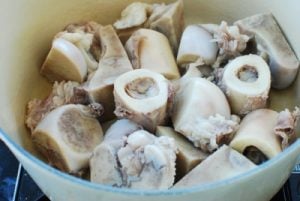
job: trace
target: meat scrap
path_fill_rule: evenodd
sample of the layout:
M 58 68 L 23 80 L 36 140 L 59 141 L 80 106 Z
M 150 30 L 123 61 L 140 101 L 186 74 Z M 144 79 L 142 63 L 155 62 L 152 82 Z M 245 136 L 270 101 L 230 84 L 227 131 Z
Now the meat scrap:
M 121 35 L 123 39 L 122 40 L 126 41 L 135 30 L 134 28 L 145 28 L 154 30 L 159 32 L 163 34 L 168 38 L 174 53 L 174 55 L 177 51 L 184 26 L 183 4 L 183 0 L 179 0 L 171 4 L 150 4 L 135 2 L 131 4 L 123 10 L 121 14 L 121 18 L 114 23 L 114 26 L 117 30 L 119 35 Z
M 298 122 L 300 118 L 300 110 L 297 106 L 293 112 L 291 112 L 287 109 L 279 113 L 278 118 L 277 124 L 274 129 L 276 135 L 277 135 L 281 138 L 282 142 L 282 149 L 283 149 L 287 148 L 296 137 L 296 127 Z
M 228 25 L 227 22 L 224 21 L 223 20 L 219 26 L 214 24 L 206 24 L 202 25 L 203 27 L 213 34 L 214 40 L 213 38 L 213 42 L 217 42 L 219 49 L 217 60 L 213 66 L 216 67 L 220 67 L 222 63 L 236 57 L 241 55 L 242 52 L 246 49 L 248 41 L 250 40 L 252 36 L 244 34 L 241 33 L 239 27 L 235 25 L 231 26 Z
M 224 55 L 233 56 L 237 56 L 243 51 L 246 49 L 247 42 L 248 42 L 250 38 L 248 35 L 242 34 L 240 32 L 239 28 L 236 26 L 228 26 L 227 22 L 223 21 L 222 22 L 217 31 L 214 35 L 215 41 L 218 43 L 220 50 L 219 54 Z
M 199 117 L 189 124 L 187 124 L 181 129 L 186 131 L 186 137 L 191 141 L 192 141 L 195 147 L 200 147 L 202 151 L 208 152 L 212 152 L 218 149 L 221 145 L 229 143 L 239 126 L 238 124 L 240 120 L 234 116 L 231 120 L 225 119 L 223 115 L 216 114 L 215 116 L 211 116 L 207 119 Z
M 134 2 L 124 9 L 121 14 L 121 19 L 117 20 L 114 24 L 115 28 L 120 30 L 124 29 L 133 28 L 131 27 L 139 26 L 143 24 L 147 21 L 147 17 L 153 12 L 153 9 L 151 5 L 149 4 L 137 2 Z
M 70 104 L 72 103 L 77 104 L 81 103 L 83 104 L 88 102 L 87 99 L 86 94 L 79 88 L 80 84 L 76 82 L 69 81 L 67 82 L 63 81 L 61 82 L 56 82 L 54 83 L 52 91 L 49 96 L 45 99 L 44 100 L 36 99 L 31 100 L 27 105 L 26 120 L 26 125 L 31 131 L 32 132 L 38 124 L 48 113 L 56 108 L 66 104 Z

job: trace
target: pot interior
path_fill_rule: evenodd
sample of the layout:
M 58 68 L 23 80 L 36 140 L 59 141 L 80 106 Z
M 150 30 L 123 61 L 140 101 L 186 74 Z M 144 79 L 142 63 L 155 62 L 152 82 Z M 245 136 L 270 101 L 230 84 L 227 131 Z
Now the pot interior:
M 1 35 L 0 58 L 0 89 L 1 93 L 0 104 L 0 128 L 16 142 L 34 155 L 38 156 L 33 147 L 30 139 L 30 135 L 24 124 L 24 117 L 26 109 L 26 105 L 29 100 L 35 98 L 43 98 L 50 92 L 51 86 L 38 72 L 49 50 L 53 36 L 70 23 L 93 20 L 105 25 L 114 22 L 120 15 L 120 11 L 134 0 L 116 0 L 112 1 L 96 0 L 75 0 L 71 1 L 63 0 L 47 0 L 43 1 L 27 0 L 20 0 L 18 1 L 9 1 L 1 5 L 0 12 Z M 300 16 L 299 10 L 300 2 L 296 0 L 283 1 L 279 0 L 270 1 L 266 0 L 255 0 L 251 1 L 241 0 L 228 0 L 225 5 L 223 0 L 188 0 L 184 1 L 185 7 L 185 14 L 186 24 L 197 23 L 220 23 L 222 19 L 231 23 L 238 19 L 259 13 L 272 12 L 299 58 L 300 54 L 300 28 L 298 20 Z M 287 90 L 271 92 L 270 107 L 279 110 L 284 108 L 288 108 L 292 109 L 295 105 L 300 103 L 300 79 L 298 75 L 296 82 Z M 162 1 L 146 1 L 151 3 Z

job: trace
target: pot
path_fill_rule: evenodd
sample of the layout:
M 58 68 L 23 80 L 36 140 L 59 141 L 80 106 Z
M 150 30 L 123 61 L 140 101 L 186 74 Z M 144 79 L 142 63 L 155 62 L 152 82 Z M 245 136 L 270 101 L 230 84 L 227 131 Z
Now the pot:
M 159 201 L 168 200 L 177 201 L 181 200 L 214 201 L 218 200 L 233 201 L 268 201 L 278 191 L 288 178 L 300 155 L 300 139 L 274 158 L 250 171 L 232 178 L 205 185 L 201 185 L 188 188 L 159 191 L 148 191 L 121 189 L 88 182 L 61 172 L 47 165 L 36 151 L 31 141 L 29 133 L 24 124 L 25 105 L 31 99 L 44 97 L 51 91 L 51 85 L 39 74 L 39 70 L 49 50 L 53 36 L 68 24 L 76 22 L 94 20 L 102 24 L 112 23 L 119 17 L 121 10 L 133 0 L 124 1 L 120 0 L 107 1 L 103 0 L 47 0 L 41 1 L 29 0 L 7 1 L 2 0 L 0 11 L 1 32 L 0 65 L 0 90 L 1 94 L 0 103 L 0 137 L 10 149 L 42 190 L 51 200 L 58 201 L 98 201 L 102 200 L 119 201 L 147 201 L 154 200 Z M 221 19 L 230 22 L 258 13 L 269 12 L 273 13 L 298 57 L 300 56 L 300 31 L 299 22 L 300 14 L 299 10 L 300 2 L 296 0 L 281 1 L 255 0 L 251 1 L 241 0 L 229 0 L 225 2 L 221 0 L 190 0 L 185 2 L 185 17 L 187 24 L 196 23 L 220 23 Z M 278 111 L 287 108 L 291 108 L 300 103 L 300 80 L 299 76 L 293 85 L 286 90 L 271 92 L 270 107 Z M 152 3 L 158 1 L 147 1 Z

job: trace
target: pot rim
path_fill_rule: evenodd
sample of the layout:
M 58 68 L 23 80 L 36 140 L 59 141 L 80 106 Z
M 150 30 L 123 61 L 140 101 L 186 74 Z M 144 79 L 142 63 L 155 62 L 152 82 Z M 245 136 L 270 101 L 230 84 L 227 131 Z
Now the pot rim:
M 206 184 L 196 185 L 192 187 L 184 188 L 161 190 L 139 190 L 123 188 L 119 188 L 106 185 L 102 184 L 93 183 L 89 181 L 81 179 L 63 172 L 51 166 L 39 159 L 12 140 L 0 127 L 0 139 L 7 145 L 10 150 L 15 149 L 28 159 L 39 167 L 57 176 L 75 184 L 88 188 L 95 190 L 107 191 L 113 193 L 123 194 L 127 195 L 146 196 L 175 196 L 184 194 L 188 194 L 207 190 L 231 184 L 239 180 L 248 178 L 272 166 L 277 163 L 285 157 L 293 152 L 298 148 L 299 155 L 298 159 L 300 159 L 300 138 L 282 152 L 273 158 L 262 164 L 250 170 L 235 176 L 222 180 Z

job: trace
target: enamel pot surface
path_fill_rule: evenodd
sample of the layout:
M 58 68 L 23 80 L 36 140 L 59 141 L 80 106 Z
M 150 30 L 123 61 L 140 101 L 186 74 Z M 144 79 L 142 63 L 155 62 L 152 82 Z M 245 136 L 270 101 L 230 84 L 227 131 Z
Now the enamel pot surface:
M 91 183 L 63 173 L 47 165 L 33 147 L 29 133 L 24 124 L 26 104 L 30 99 L 44 97 L 51 91 L 51 85 L 39 74 L 39 70 L 49 50 L 53 36 L 68 24 L 76 22 L 94 20 L 104 25 L 113 23 L 120 15 L 121 10 L 133 0 L 115 0 L 111 1 L 101 0 L 46 0 L 42 1 L 28 0 L 7 1 L 1 0 L 0 13 L 1 30 L 0 35 L 1 40 L 0 51 L 0 88 L 1 95 L 0 102 L 0 137 L 8 146 L 42 190 L 51 200 L 60 201 L 97 201 L 101 200 L 120 201 L 147 201 L 154 200 L 161 201 L 165 200 L 214 201 L 218 200 L 233 201 L 263 201 L 270 200 L 286 181 L 299 157 L 300 151 L 300 143 L 299 139 L 284 151 L 272 159 L 252 170 L 236 177 L 205 185 L 188 188 L 159 191 L 127 190 Z M 231 23 L 242 18 L 258 13 L 267 13 L 272 12 L 299 59 L 300 53 L 300 28 L 298 19 L 300 18 L 300 2 L 296 0 L 281 1 L 255 0 L 251 1 L 241 0 L 229 0 L 225 3 L 221 0 L 186 0 L 185 5 L 185 16 L 186 24 L 199 23 L 220 23 L 222 19 Z M 279 111 L 285 108 L 292 108 L 300 103 L 300 80 L 299 75 L 292 86 L 285 90 L 272 90 L 269 104 L 272 109 Z M 146 2 L 160 2 L 151 0 Z

